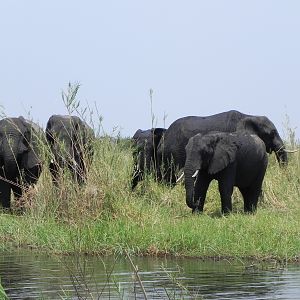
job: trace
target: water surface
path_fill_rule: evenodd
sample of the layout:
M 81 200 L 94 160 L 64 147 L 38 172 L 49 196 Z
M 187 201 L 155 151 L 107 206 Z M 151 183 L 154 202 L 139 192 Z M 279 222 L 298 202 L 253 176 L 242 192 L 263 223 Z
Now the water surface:
M 144 292 L 149 299 L 286 299 L 300 299 L 300 266 L 294 265 L 280 266 L 273 264 L 254 264 L 242 262 L 216 261 L 203 261 L 199 259 L 187 259 L 136 257 L 132 257 L 133 263 L 137 267 L 144 291 L 140 285 L 138 278 L 134 275 L 133 267 L 127 258 L 122 256 L 116 257 L 86 257 L 82 258 L 50 256 L 23 251 L 0 252 L 0 273 L 2 285 L 10 299 L 144 299 Z

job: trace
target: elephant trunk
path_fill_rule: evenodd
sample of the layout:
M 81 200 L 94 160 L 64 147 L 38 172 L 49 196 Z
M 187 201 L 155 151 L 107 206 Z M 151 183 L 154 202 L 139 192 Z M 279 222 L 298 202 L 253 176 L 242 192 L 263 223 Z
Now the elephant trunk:
M 193 177 L 194 172 L 195 174 L 195 169 L 187 166 L 185 166 L 184 171 L 185 181 L 186 199 L 186 203 L 189 208 L 194 209 L 195 209 L 194 196 L 194 184 L 195 180 Z
M 288 161 L 287 152 L 285 150 L 285 145 L 283 143 L 281 139 L 275 144 L 274 150 L 277 160 L 280 166 L 284 166 L 287 165 Z
M 280 149 L 277 151 L 275 153 L 278 163 L 282 166 L 283 166 L 287 165 L 288 161 L 287 154 L 287 152 L 285 152 L 285 147 L 282 147 L 284 148 Z

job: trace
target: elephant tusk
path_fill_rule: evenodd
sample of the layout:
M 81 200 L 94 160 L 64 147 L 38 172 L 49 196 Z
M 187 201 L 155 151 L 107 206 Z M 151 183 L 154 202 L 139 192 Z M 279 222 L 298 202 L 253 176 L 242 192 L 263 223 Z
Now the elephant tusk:
M 282 147 L 281 147 L 277 150 L 274 152 L 278 153 L 279 151 L 283 151 L 287 153 L 294 153 L 299 151 L 299 149 L 295 149 L 291 150 L 285 149 L 283 145 Z
M 184 171 L 178 178 L 176 181 L 176 183 L 180 182 L 181 180 L 184 176 Z
M 192 176 L 192 178 L 198 177 L 197 176 L 199 172 L 199 169 L 198 168 Z
M 283 151 L 287 153 L 294 153 L 299 151 L 299 149 L 292 150 L 284 149 Z

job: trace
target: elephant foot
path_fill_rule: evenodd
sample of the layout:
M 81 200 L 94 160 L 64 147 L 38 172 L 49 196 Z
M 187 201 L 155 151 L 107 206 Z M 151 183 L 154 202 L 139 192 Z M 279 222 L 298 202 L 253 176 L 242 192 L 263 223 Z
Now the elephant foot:
M 248 215 L 254 215 L 256 213 L 256 209 L 244 209 L 244 213 Z
M 1 213 L 8 214 L 12 214 L 13 212 L 11 208 L 3 207 L 1 209 Z
M 200 210 L 200 209 L 196 207 L 197 208 L 193 208 L 192 211 L 193 214 L 202 214 L 203 212 L 203 210 Z
M 232 210 L 226 209 L 227 210 L 222 210 L 221 212 L 222 216 L 229 216 L 231 214 Z

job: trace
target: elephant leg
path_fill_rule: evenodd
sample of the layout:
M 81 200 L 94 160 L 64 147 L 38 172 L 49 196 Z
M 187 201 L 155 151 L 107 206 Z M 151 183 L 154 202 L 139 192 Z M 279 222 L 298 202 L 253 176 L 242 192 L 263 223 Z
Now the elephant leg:
M 137 170 L 136 169 L 133 173 L 131 183 L 131 189 L 134 190 L 140 180 L 141 181 L 143 179 L 143 175 L 141 171 Z
M 0 198 L 3 208 L 8 209 L 10 208 L 11 196 L 11 185 L 8 183 L 1 180 L 0 183 Z
M 257 207 L 258 200 L 262 192 L 262 181 L 258 182 L 257 182 L 249 187 L 245 188 L 240 188 L 244 201 L 244 212 L 247 213 L 253 213 L 256 211 Z
M 259 197 L 262 195 L 262 186 L 263 180 L 265 173 L 265 167 L 256 178 L 254 182 L 248 187 L 244 188 L 240 188 L 240 190 L 243 196 L 244 202 L 244 212 L 247 213 L 254 213 L 256 210 Z
M 163 175 L 163 181 L 167 184 L 171 184 L 169 185 L 174 186 L 176 183 L 176 179 L 175 172 L 174 168 L 170 167 L 165 171 L 165 173 Z
M 160 166 L 160 172 L 159 170 L 160 175 L 158 175 L 158 178 L 162 180 L 164 183 L 169 184 L 174 187 L 176 183 L 175 166 L 173 161 L 165 160 L 162 165 L 158 165 Z
M 221 208 L 222 214 L 227 214 L 231 212 L 232 210 L 232 201 L 231 197 L 233 192 L 233 180 L 231 180 L 231 178 L 226 179 L 228 180 L 219 180 L 218 184 L 221 200 Z
M 252 196 L 250 191 L 249 190 L 244 188 L 245 189 L 240 189 L 242 195 L 244 200 L 244 212 L 247 213 L 253 213 L 256 209 L 256 205 L 253 200 L 253 196 Z
M 58 165 L 54 162 L 55 163 L 51 163 L 49 164 L 49 168 L 52 178 L 52 182 L 56 185 L 58 184 L 59 178 L 59 173 L 60 169 Z
M 193 212 L 203 212 L 204 205 L 208 188 L 211 181 L 211 179 L 206 177 L 208 176 L 199 172 L 195 183 L 194 196 L 195 210 L 194 208 Z
M 247 213 L 253 213 L 255 212 L 257 208 L 257 204 L 259 196 L 261 192 L 261 188 L 253 187 L 249 187 L 251 188 L 244 188 L 240 189 L 242 195 L 244 200 L 244 212 Z
M 82 157 L 76 157 L 75 159 L 77 164 L 74 171 L 75 171 L 75 179 L 78 184 L 82 184 L 86 181 L 87 175 L 85 163 Z
M 226 168 L 219 173 L 218 181 L 218 185 L 221 201 L 221 208 L 222 214 L 227 214 L 231 212 L 232 210 L 232 196 L 235 180 L 236 173 L 235 164 L 231 164 Z
M 172 169 L 169 176 L 169 180 L 168 182 L 172 188 L 173 187 L 176 185 L 176 181 L 177 179 L 175 174 L 175 170 L 173 169 Z
M 73 172 L 73 176 L 75 181 L 80 185 L 84 183 L 86 180 L 86 175 L 84 169 L 80 168 L 79 168 Z

